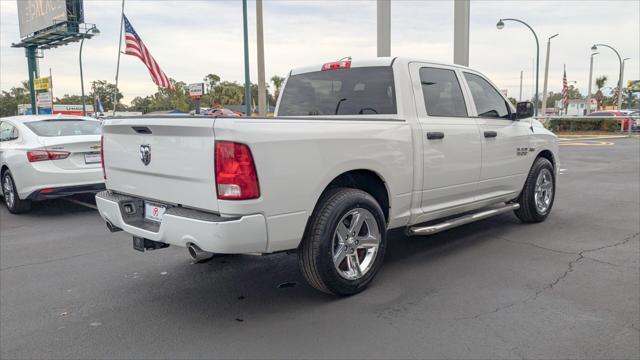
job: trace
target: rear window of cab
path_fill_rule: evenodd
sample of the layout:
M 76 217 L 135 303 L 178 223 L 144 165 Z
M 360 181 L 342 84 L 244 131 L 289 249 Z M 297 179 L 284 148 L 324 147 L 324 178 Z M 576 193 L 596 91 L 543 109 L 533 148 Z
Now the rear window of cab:
M 44 120 L 28 122 L 23 124 L 38 136 L 47 137 L 69 136 L 86 135 L 97 135 L 101 134 L 101 121 L 70 119 L 52 119 L 50 120 Z
M 278 111 L 278 116 L 350 115 L 397 114 L 393 69 L 389 66 L 380 66 L 329 70 L 293 75 L 289 77 L 284 88 Z

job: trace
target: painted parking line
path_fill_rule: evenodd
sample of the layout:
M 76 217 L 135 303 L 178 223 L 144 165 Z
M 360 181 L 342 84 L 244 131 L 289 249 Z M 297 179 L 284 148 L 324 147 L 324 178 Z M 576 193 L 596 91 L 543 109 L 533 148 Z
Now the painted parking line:
M 562 141 L 564 142 L 560 142 L 557 144 L 564 146 L 611 146 L 616 144 L 614 142 L 602 141 Z

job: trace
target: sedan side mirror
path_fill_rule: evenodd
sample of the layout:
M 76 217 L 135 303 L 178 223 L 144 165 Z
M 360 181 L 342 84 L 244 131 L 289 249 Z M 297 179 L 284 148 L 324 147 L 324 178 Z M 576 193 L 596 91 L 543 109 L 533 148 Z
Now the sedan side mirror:
M 526 101 L 524 102 L 518 102 L 516 106 L 516 115 L 515 120 L 517 120 L 532 117 L 534 114 L 534 107 L 532 102 Z

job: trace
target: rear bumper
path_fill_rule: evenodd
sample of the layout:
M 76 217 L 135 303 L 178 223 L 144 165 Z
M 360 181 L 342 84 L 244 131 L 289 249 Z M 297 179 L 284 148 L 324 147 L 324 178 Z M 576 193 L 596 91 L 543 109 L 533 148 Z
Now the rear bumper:
M 182 247 L 186 247 L 190 243 L 195 244 L 205 251 L 216 253 L 232 254 L 237 253 L 264 253 L 267 249 L 267 231 L 265 217 L 259 214 L 236 217 L 224 217 L 210 213 L 178 207 L 169 207 L 162 218 L 162 222 L 158 223 L 144 220 L 144 207 L 142 199 L 127 196 L 107 191 L 102 191 L 96 195 L 96 204 L 101 217 L 106 221 L 132 235 L 152 240 Z M 127 214 L 124 210 L 125 204 L 135 209 L 135 214 Z
M 37 201 L 57 198 L 70 196 L 79 194 L 94 193 L 105 190 L 105 186 L 104 183 L 96 183 L 98 184 L 93 184 L 74 186 L 68 186 L 42 189 L 35 191 L 28 196 L 27 199 Z

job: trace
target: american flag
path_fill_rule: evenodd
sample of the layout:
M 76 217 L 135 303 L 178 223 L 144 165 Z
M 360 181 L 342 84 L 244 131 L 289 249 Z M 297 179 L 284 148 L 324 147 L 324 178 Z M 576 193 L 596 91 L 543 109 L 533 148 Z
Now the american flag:
M 143 62 L 148 69 L 154 83 L 158 86 L 164 88 L 172 89 L 174 88 L 169 78 L 162 70 L 140 38 L 132 26 L 127 17 L 123 14 L 125 31 L 125 41 L 126 43 L 125 54 L 137 57 Z
M 566 68 L 565 66 L 563 78 L 562 98 L 562 103 L 564 108 L 567 108 L 569 103 L 569 91 L 566 73 Z

